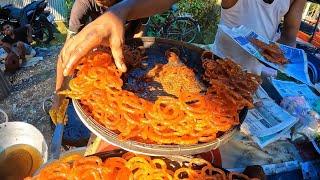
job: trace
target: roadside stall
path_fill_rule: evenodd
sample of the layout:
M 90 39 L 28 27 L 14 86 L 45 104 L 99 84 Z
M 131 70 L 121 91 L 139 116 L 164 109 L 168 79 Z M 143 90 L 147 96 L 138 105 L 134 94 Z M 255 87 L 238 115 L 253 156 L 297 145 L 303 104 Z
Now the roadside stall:
M 68 151 L 60 154 L 62 134 L 58 126 L 51 145 L 54 159 L 62 158 L 50 165 L 46 164 L 35 174 L 34 179 L 40 179 L 45 175 L 54 177 L 61 173 L 68 177 L 68 171 L 61 170 L 65 162 L 73 163 L 69 168 L 77 172 L 77 176 L 93 177 L 98 176 L 126 178 L 131 177 L 173 177 L 177 179 L 187 177 L 197 179 L 211 176 L 246 179 L 250 177 L 269 178 L 317 179 L 319 175 L 319 142 L 316 137 L 319 132 L 319 96 L 316 85 L 311 83 L 306 68 L 306 57 L 303 51 L 285 46 L 272 44 L 272 48 L 278 49 L 274 63 L 261 54 L 263 46 L 271 46 L 263 39 L 244 27 L 232 30 L 220 27 L 221 31 L 239 54 L 248 52 L 247 56 L 254 57 L 253 60 L 262 62 L 261 77 L 242 70 L 250 68 L 244 66 L 241 68 L 231 60 L 222 61 L 219 57 L 204 49 L 187 43 L 165 39 L 147 37 L 128 41 L 125 50 L 126 57 L 130 70 L 123 75 L 114 69 L 109 53 L 96 50 L 87 56 L 87 61 L 79 67 L 76 75 L 70 83 L 70 89 L 62 93 L 72 98 L 72 104 L 79 118 L 92 134 L 87 147 Z M 61 118 L 60 124 L 63 128 L 64 114 L 67 104 L 55 118 Z M 104 174 L 100 163 L 103 161 L 107 172 L 111 170 L 113 174 Z M 88 169 L 84 169 L 81 165 L 92 165 L 93 161 L 95 165 Z M 302 67 L 302 71 L 294 72 L 298 67 Z M 185 91 L 191 94 L 180 94 Z M 208 99 L 214 100 L 212 105 Z M 91 157 L 83 159 L 83 155 Z M 252 43 L 252 37 L 257 40 Z M 89 155 L 99 156 L 94 158 Z M 116 159 L 111 157 L 121 157 Z
M 38 143 L 32 146 L 42 152 L 42 165 L 37 170 L 31 169 L 27 180 L 58 179 L 217 179 L 320 179 L 320 110 L 319 85 L 309 79 L 307 56 L 303 50 L 267 41 L 245 26 L 231 29 L 220 25 L 218 31 L 221 35 L 221 43 L 227 44 L 228 49 L 199 47 L 189 43 L 161 38 L 145 37 L 128 40 L 124 48 L 125 60 L 129 70 L 122 74 L 115 66 L 109 49 L 95 49 L 83 58 L 69 84 L 69 89 L 59 93 L 68 97 L 56 112 L 49 112 L 55 128 L 49 152 L 42 136 L 28 139 L 41 139 L 42 147 Z M 4 122 L 0 127 L 7 128 L 9 122 Z M 8 148 L 1 145 L 0 152 Z M 44 103 L 44 110 L 49 111 Z

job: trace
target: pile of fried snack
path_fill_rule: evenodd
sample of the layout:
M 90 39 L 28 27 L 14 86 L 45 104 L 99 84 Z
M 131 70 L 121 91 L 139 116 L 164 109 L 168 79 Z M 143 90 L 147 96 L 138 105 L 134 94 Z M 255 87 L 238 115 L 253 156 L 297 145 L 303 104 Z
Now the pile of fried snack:
M 167 164 L 168 160 L 160 158 L 152 158 L 148 156 L 138 155 L 131 153 L 126 153 L 119 157 L 114 157 L 108 158 L 104 161 L 97 156 L 83 157 L 79 155 L 74 155 L 52 163 L 43 168 L 36 176 L 25 178 L 25 180 L 46 180 L 50 179 L 69 180 L 77 180 L 81 179 L 90 180 L 152 180 L 156 179 L 171 180 L 185 179 L 196 180 L 207 180 L 215 179 L 219 180 L 244 179 L 242 180 L 250 179 L 246 175 L 234 172 L 226 173 L 222 170 L 214 167 L 208 162 L 202 159 L 195 158 L 183 166 L 175 167 L 171 167 L 174 165 Z
M 209 87 L 201 85 L 192 69 L 181 63 L 177 54 L 170 51 L 166 52 L 168 63 L 158 65 L 147 74 L 153 76 L 154 81 L 158 81 L 166 92 L 173 96 L 159 96 L 154 102 L 141 98 L 132 92 L 123 89 L 123 81 L 121 78 L 122 73 L 118 71 L 109 53 L 100 51 L 95 51 L 83 58 L 82 63 L 78 66 L 75 78 L 71 80 L 69 85 L 70 89 L 60 93 L 78 100 L 86 112 L 96 121 L 118 134 L 119 139 L 124 140 L 132 140 L 152 144 L 194 144 L 215 141 L 218 132 L 226 132 L 239 123 L 239 112 L 246 107 L 250 108 L 253 107 L 252 95 L 257 89 L 260 82 L 259 77 L 249 73 L 243 72 L 239 66 L 229 59 L 225 60 L 214 60 L 212 54 L 202 56 L 204 72 L 202 81 L 206 81 Z
M 276 43 L 271 42 L 268 44 L 258 39 L 253 38 L 249 40 L 251 41 L 250 42 L 257 47 L 260 51 L 261 55 L 265 57 L 270 62 L 282 65 L 286 64 L 289 62 L 287 58 L 286 59 L 282 51 Z

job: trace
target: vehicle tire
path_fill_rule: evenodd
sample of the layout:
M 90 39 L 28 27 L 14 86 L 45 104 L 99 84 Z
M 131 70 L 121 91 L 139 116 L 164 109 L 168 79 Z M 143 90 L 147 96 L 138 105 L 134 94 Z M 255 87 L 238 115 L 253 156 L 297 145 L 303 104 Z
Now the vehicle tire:
M 194 41 L 196 37 L 200 32 L 200 27 L 198 23 L 198 22 L 189 17 L 176 17 L 176 18 L 169 22 L 165 27 L 163 33 L 163 37 L 170 39 L 178 40 L 183 41 L 190 43 Z
M 39 32 L 37 36 L 36 37 L 41 43 L 48 44 L 53 38 L 53 31 L 52 24 L 47 20 L 45 16 L 41 16 L 38 23 L 40 23 L 40 26 L 37 28 L 41 28 L 34 31 Z

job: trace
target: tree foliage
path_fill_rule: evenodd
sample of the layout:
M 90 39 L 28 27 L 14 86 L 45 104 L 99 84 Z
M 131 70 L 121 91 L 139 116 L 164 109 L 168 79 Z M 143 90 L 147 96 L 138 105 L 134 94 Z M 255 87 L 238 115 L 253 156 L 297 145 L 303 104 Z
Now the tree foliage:
M 66 0 L 65 3 L 66 6 L 65 6 L 67 10 L 67 18 L 69 21 L 71 10 L 75 0 Z

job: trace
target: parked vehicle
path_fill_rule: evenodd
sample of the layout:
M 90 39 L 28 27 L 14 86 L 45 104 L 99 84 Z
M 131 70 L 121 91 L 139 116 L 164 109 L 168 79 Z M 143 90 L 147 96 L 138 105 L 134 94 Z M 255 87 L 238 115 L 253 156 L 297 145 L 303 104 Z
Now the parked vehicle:
M 155 36 L 167 38 L 177 40 L 188 42 L 190 43 L 193 42 L 196 37 L 199 32 L 200 34 L 200 26 L 198 22 L 193 18 L 191 14 L 185 13 L 181 14 L 177 13 L 178 10 L 176 6 L 173 6 L 170 10 L 165 13 L 161 15 L 156 16 L 156 18 L 149 18 L 149 20 L 146 27 L 148 36 Z
M 318 25 L 315 29 L 315 25 L 312 25 L 306 22 L 302 21 L 300 27 L 300 29 L 297 35 L 297 37 L 301 39 L 302 41 L 310 43 L 317 48 L 319 48 L 320 46 L 320 30 Z
M 6 5 L 0 8 L 0 25 L 7 23 L 11 24 L 16 28 L 20 27 L 27 24 L 31 25 L 33 29 L 33 37 L 37 42 L 48 43 L 53 39 L 53 29 L 54 17 L 50 11 L 46 11 L 47 3 L 45 0 L 37 0 L 39 1 L 34 1 L 27 5 L 22 9 L 18 8 L 11 4 Z
M 312 19 L 303 19 L 301 23 L 299 31 L 296 37 L 300 40 L 297 43 L 297 48 L 302 49 L 304 50 L 307 56 L 308 62 L 308 71 L 310 79 L 312 83 L 320 83 L 320 48 L 319 50 L 320 44 L 320 29 L 319 22 L 320 18 L 320 14 L 319 12 L 317 19 L 316 18 Z M 320 4 L 320 0 L 307 0 L 309 1 L 318 4 Z

